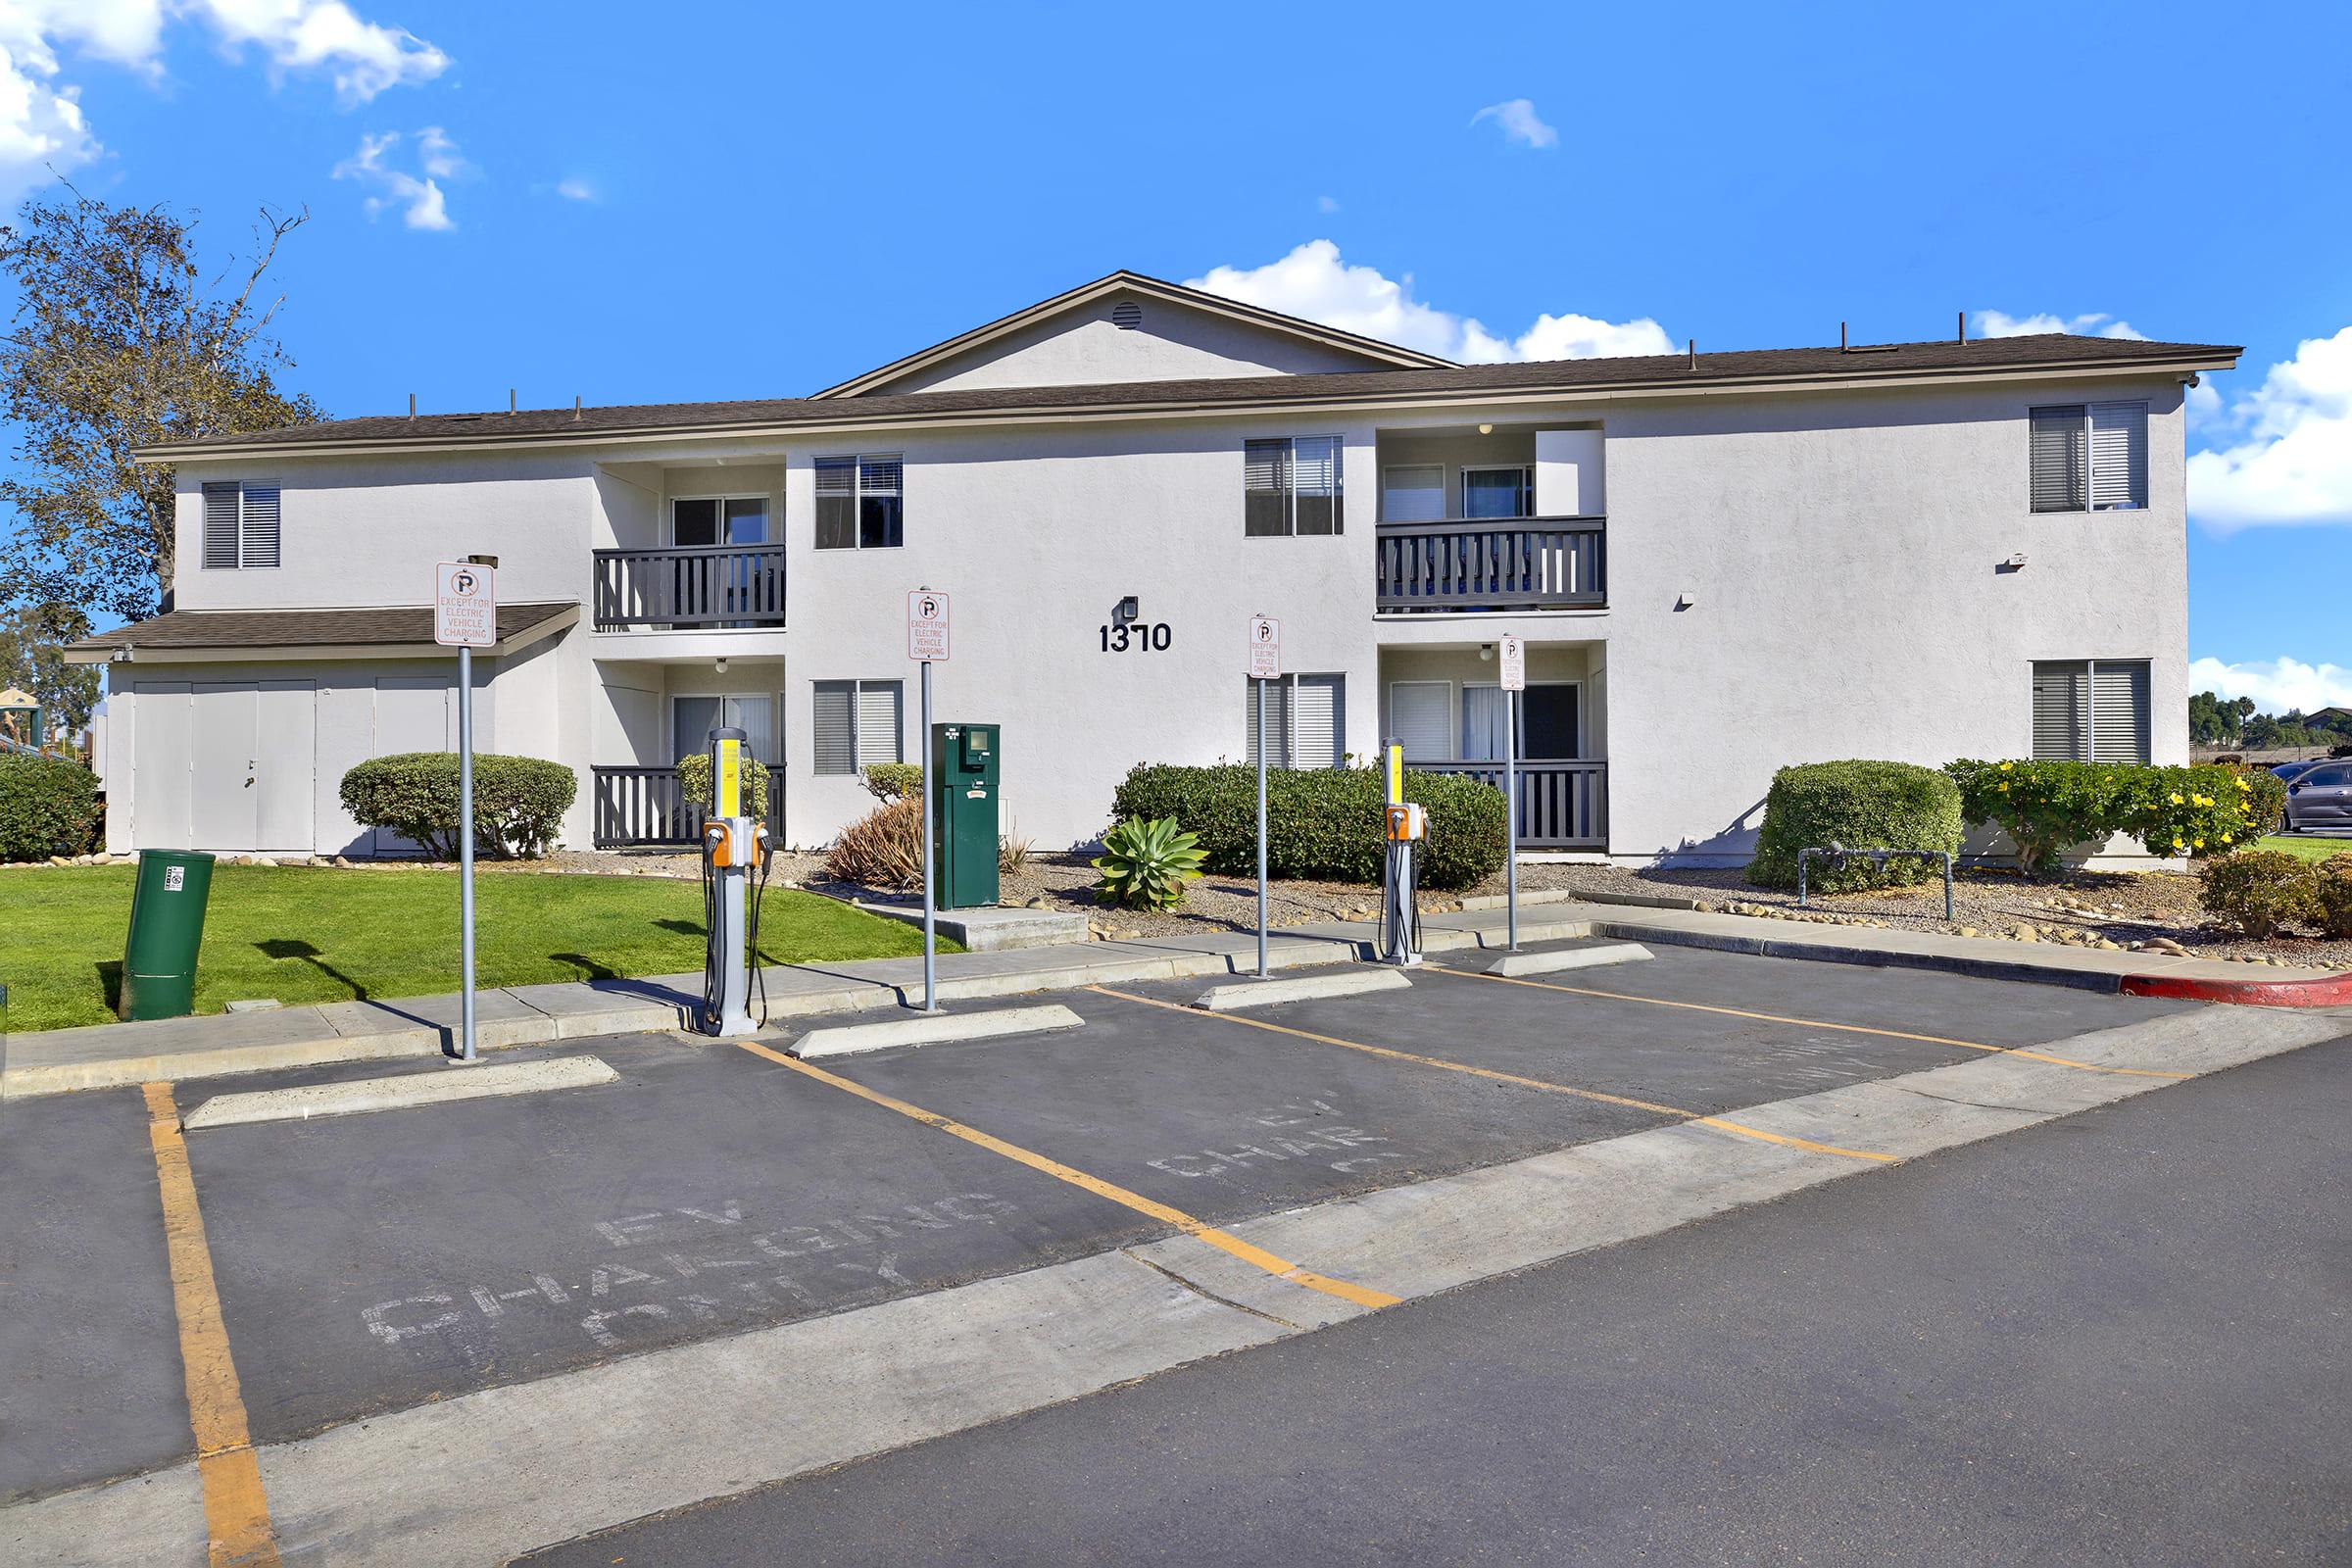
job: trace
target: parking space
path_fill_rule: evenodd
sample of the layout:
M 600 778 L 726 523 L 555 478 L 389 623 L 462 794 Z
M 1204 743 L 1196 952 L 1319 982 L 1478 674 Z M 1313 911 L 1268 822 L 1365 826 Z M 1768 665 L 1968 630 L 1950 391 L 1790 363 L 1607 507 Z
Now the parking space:
M 650 1036 L 583 1043 L 622 1075 L 611 1086 L 309 1122 L 280 1122 L 190 1133 L 188 1141 L 254 1436 L 267 1443 L 369 1412 L 549 1374 L 660 1346 L 857 1306 L 1117 1246 L 1161 1229 L 1141 1217 L 720 1044 Z M 182 1107 L 200 1102 L 203 1087 L 181 1085 Z
M 147 1111 L 138 1090 L 120 1090 L 0 1106 L 0 1500 L 133 1473 L 186 1457 L 193 1447 Z
M 646 1349 L 824 1314 L 1188 1231 L 1245 1256 L 1214 1229 L 1271 1212 L 1704 1116 L 1733 1133 L 1791 1142 L 1737 1125 L 1739 1108 L 2048 1042 L 2190 1006 L 2022 985 L 1659 948 L 1650 962 L 1505 983 L 1436 961 L 1402 990 L 1212 1016 L 1187 1007 L 1202 981 L 1065 993 L 1085 1028 L 792 1064 L 774 1051 L 666 1035 L 577 1042 L 502 1060 L 594 1052 L 620 1073 L 612 1085 L 345 1117 L 192 1131 L 186 1144 L 253 1441 L 270 1444 L 369 1414 L 595 1364 Z M 11 1310 L 0 1317 L 16 1428 L 44 1438 L 8 1445 L 0 1491 L 19 1495 L 165 1463 L 190 1450 L 172 1298 L 144 1104 L 126 1090 L 16 1108 L 4 1163 L 13 1199 Z M 378 1063 L 176 1085 L 182 1112 L 212 1094 L 379 1076 Z M 1383 1303 L 1378 1281 L 1305 1280 L 1345 1259 L 1248 1257 L 1249 1262 L 1369 1306 Z

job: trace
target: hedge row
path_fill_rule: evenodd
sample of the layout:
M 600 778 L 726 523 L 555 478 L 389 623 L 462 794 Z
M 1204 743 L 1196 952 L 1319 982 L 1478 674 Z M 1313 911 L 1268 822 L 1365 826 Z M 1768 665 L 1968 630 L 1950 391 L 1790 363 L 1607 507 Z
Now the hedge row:
M 1385 782 L 1379 768 L 1275 770 L 1268 771 L 1268 870 L 1273 877 L 1377 883 L 1384 858 Z M 1199 766 L 1143 763 L 1132 770 L 1114 792 L 1114 821 L 1171 819 L 1199 838 L 1206 871 L 1221 875 L 1254 874 L 1256 851 L 1256 769 L 1245 764 Z M 1429 832 L 1419 878 L 1423 886 L 1446 891 L 1473 886 L 1503 866 L 1506 821 L 1502 793 L 1467 776 L 1407 771 L 1404 798 L 1425 808 Z
M 2285 788 L 2269 772 L 2219 765 L 2155 765 L 2014 760 L 1997 761 L 1960 760 L 1945 769 L 1960 787 L 1964 814 L 1970 822 L 1997 825 L 2009 835 L 2026 869 L 2038 874 L 2057 869 L 2065 851 L 2079 845 L 2098 845 L 2117 833 L 2138 839 L 2151 855 L 2198 857 L 2225 854 L 2261 836 L 2278 823 Z
M 459 758 L 453 753 L 394 754 L 363 761 L 344 774 L 339 791 L 344 808 L 362 825 L 389 829 L 417 843 L 436 858 L 455 859 L 459 850 Z M 569 768 L 543 759 L 476 754 L 473 770 L 474 828 L 476 849 L 501 858 L 537 858 L 553 843 L 577 791 L 577 777 Z
M 1954 781 L 1936 770 L 1913 764 L 1857 760 L 1791 765 L 1779 769 L 1769 790 L 1756 854 L 1747 870 L 1747 879 L 1760 886 L 1794 888 L 1798 882 L 1798 852 L 1809 847 L 1877 848 L 1957 853 L 1962 829 L 1962 795 Z M 1940 877 L 1941 863 L 1922 857 L 1903 857 L 1880 865 L 1866 859 L 1811 862 L 1804 873 L 1808 888 L 1829 892 L 1910 885 Z
M 25 861 L 86 853 L 92 848 L 102 812 L 97 797 L 99 781 L 89 768 L 66 760 L 21 754 L 0 754 L 0 861 Z

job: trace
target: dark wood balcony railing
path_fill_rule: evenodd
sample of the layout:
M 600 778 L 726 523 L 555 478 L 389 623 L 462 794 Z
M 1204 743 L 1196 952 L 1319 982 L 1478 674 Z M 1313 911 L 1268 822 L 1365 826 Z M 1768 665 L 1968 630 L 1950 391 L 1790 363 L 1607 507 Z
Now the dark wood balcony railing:
M 785 622 L 785 551 L 781 544 L 606 549 L 595 550 L 594 621 L 598 630 L 637 627 L 784 626 Z
M 1453 520 L 1380 524 L 1376 528 L 1378 612 L 1516 610 L 1604 607 L 1605 603 L 1605 518 L 1596 516 Z
M 1580 760 L 1535 760 L 1517 763 L 1519 802 L 1519 844 L 1522 849 L 1602 850 L 1606 844 L 1606 761 Z M 1500 760 L 1407 761 L 1411 770 L 1460 774 L 1478 778 L 1499 791 L 1504 787 L 1504 771 Z
M 675 766 L 593 766 L 594 801 L 593 841 L 596 848 L 689 847 L 698 844 L 706 816 L 702 804 L 685 799 Z M 766 823 L 773 843 L 782 844 L 782 769 L 770 770 L 769 807 Z

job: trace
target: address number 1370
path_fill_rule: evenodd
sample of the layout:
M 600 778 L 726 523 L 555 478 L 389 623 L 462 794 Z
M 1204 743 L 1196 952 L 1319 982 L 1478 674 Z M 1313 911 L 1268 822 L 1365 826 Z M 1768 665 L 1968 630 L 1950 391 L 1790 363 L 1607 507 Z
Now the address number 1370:
M 1108 653 L 1124 653 L 1130 651 L 1167 651 L 1172 645 L 1172 628 L 1169 623 L 1155 622 L 1143 624 L 1102 625 L 1098 628 L 1101 651 Z

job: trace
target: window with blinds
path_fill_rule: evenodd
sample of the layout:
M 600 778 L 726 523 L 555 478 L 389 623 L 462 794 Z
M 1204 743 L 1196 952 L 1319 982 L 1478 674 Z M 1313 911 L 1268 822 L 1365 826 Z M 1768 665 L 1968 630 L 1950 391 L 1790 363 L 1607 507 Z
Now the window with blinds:
M 1256 765 L 1259 691 L 1265 689 L 1265 730 L 1268 766 L 1288 768 L 1331 768 L 1345 764 L 1345 675 L 1337 673 L 1288 675 L 1269 682 L 1248 681 L 1245 710 L 1247 763 Z
M 904 499 L 903 490 L 903 459 L 899 455 L 822 456 L 813 461 L 816 498 L 816 549 L 898 548 L 903 545 Z
M 202 487 L 203 530 L 201 564 L 206 569 L 272 568 L 280 564 L 280 489 L 276 480 L 253 481 L 206 482 Z
M 1442 465 L 1394 465 L 1384 470 L 1380 520 L 1388 522 L 1443 521 L 1446 513 L 1445 470 Z
M 1402 744 L 1407 762 L 1452 760 L 1451 683 L 1445 681 L 1398 681 L 1391 683 L 1388 734 Z
M 812 770 L 819 775 L 854 775 L 868 764 L 903 761 L 903 682 L 896 680 L 836 680 L 814 682 L 811 739 Z
M 2144 509 L 2147 504 L 2147 405 L 2143 403 L 2101 403 L 2033 409 L 2030 417 L 2030 486 L 2032 511 L 2039 513 Z
M 2142 661 L 2036 662 L 2033 666 L 2033 756 L 2037 760 L 2146 763 L 2153 759 L 2149 662 Z
M 1343 532 L 1342 441 L 1334 435 L 1246 441 L 1245 446 L 1245 536 L 1331 535 Z

